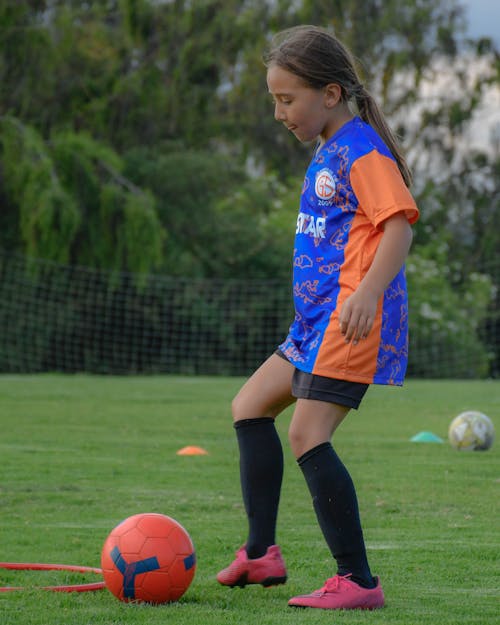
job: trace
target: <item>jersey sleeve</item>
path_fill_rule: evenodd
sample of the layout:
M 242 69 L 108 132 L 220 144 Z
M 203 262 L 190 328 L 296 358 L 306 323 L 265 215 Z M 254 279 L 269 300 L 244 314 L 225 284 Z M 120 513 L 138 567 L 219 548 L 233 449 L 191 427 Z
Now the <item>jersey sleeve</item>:
M 396 163 L 393 159 L 380 153 L 376 149 L 358 158 L 353 164 L 350 171 L 350 180 L 352 188 L 358 200 L 360 208 L 375 227 L 379 227 L 382 222 L 398 212 L 404 212 L 410 224 L 416 223 L 419 215 L 419 211 L 411 194 L 406 186 Z

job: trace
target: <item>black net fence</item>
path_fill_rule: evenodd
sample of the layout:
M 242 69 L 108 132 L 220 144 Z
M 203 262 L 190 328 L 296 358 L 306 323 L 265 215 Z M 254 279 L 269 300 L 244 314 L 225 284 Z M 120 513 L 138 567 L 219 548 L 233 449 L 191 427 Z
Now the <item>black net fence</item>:
M 248 375 L 270 354 L 285 337 L 293 315 L 290 284 L 276 281 L 190 279 L 165 276 L 109 272 L 74 266 L 66 266 L 0 251 L 0 373 L 83 372 L 120 375 L 128 374 Z M 470 323 L 470 307 L 464 303 L 463 319 L 469 320 L 435 331 L 431 314 L 420 302 L 418 310 L 410 311 L 411 344 L 408 375 L 418 377 L 453 378 L 499 377 L 499 315 L 494 297 L 478 323 Z M 460 320 L 460 310 L 454 316 Z

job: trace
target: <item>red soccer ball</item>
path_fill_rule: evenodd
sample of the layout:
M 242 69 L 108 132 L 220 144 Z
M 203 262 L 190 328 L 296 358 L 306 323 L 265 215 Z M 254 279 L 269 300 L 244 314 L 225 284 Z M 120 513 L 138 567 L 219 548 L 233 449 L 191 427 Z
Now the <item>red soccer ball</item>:
M 104 543 L 101 556 L 101 566 L 107 589 L 120 600 L 126 602 L 136 601 L 157 604 L 176 601 L 186 592 L 195 574 L 196 562 L 194 547 L 189 534 L 177 521 L 165 515 L 154 513 L 144 513 L 128 517 L 113 529 Z

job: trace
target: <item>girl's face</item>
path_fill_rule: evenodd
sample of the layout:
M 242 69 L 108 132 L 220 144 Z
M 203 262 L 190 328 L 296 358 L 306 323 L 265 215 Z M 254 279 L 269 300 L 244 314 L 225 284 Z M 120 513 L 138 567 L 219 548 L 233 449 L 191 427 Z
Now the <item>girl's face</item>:
M 267 84 L 275 106 L 275 119 L 283 123 L 296 137 L 300 142 L 310 142 L 319 138 L 322 143 L 332 136 L 343 123 L 339 123 L 337 105 L 340 101 L 340 88 L 336 85 L 330 85 L 321 89 L 315 89 L 308 86 L 296 75 L 276 65 L 271 65 L 267 72 Z

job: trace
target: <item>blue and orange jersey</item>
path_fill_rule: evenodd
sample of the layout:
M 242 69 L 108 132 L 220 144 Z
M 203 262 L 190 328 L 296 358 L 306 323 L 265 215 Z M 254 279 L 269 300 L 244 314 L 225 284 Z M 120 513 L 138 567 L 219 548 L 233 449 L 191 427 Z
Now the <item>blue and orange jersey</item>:
M 374 129 L 356 116 L 326 142 L 316 154 L 306 172 L 297 223 L 293 264 L 293 290 L 296 315 L 288 334 L 280 349 L 299 370 L 323 376 L 364 383 L 402 385 L 406 370 L 408 355 L 408 305 L 404 266 L 389 285 L 380 299 L 374 324 L 367 338 L 357 344 L 347 343 L 340 331 L 338 317 L 343 303 L 356 289 L 371 265 L 383 232 L 383 221 L 402 211 L 411 224 L 418 220 L 418 209 L 404 182 L 393 156 Z

